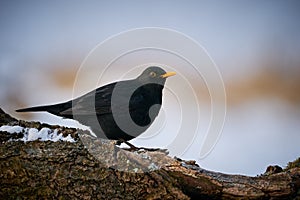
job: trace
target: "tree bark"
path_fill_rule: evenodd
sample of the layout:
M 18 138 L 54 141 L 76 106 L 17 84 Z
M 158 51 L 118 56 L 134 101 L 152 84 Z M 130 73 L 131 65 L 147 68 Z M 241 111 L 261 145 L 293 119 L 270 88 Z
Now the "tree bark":
M 22 133 L 13 134 L 0 130 L 0 199 L 283 199 L 300 199 L 300 169 L 299 164 L 293 164 L 291 168 L 271 172 L 267 174 L 255 177 L 232 175 L 209 171 L 201 168 L 193 161 L 185 161 L 178 158 L 172 158 L 168 156 L 166 151 L 149 151 L 145 150 L 133 152 L 125 151 L 117 147 L 111 142 L 105 143 L 93 138 L 84 132 L 76 129 L 49 125 L 36 122 L 28 122 L 14 119 L 0 109 L 0 126 L 4 125 L 19 126 L 26 128 L 35 128 L 39 130 L 46 127 L 52 130 L 56 129 L 65 136 L 70 135 L 77 141 L 72 143 L 64 141 L 53 142 L 36 140 L 28 142 L 18 141 Z

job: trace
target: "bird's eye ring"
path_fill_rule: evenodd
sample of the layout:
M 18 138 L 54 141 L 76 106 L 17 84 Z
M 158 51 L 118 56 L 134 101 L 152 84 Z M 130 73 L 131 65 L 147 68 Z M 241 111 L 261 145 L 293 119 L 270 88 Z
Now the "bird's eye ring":
M 156 77 L 156 73 L 154 72 L 150 72 L 149 76 L 150 74 L 150 77 Z

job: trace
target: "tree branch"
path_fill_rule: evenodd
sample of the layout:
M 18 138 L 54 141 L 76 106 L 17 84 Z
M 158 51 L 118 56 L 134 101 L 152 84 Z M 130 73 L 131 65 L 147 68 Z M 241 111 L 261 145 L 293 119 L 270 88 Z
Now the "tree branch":
M 243 198 L 252 199 L 263 199 L 300 198 L 300 172 L 299 163 L 290 164 L 291 167 L 283 171 L 270 167 L 269 172 L 264 175 L 253 177 L 238 175 L 231 175 L 209 171 L 201 168 L 193 161 L 185 161 L 178 158 L 170 158 L 165 151 L 158 151 L 152 152 L 146 151 L 128 152 L 117 147 L 111 142 L 104 142 L 89 136 L 86 132 L 71 128 L 42 124 L 38 122 L 28 122 L 14 119 L 0 109 L 0 126 L 7 125 L 29 128 L 57 130 L 63 137 L 72 136 L 76 142 L 69 142 L 60 140 L 56 142 L 50 141 L 18 141 L 25 135 L 24 128 L 22 133 L 9 133 L 5 131 L 0 131 L 0 199 L 9 199 L 25 198 L 34 199 L 47 199 L 51 198 L 58 199 L 137 199 L 197 199 L 201 198 L 218 199 L 222 198 L 227 199 Z

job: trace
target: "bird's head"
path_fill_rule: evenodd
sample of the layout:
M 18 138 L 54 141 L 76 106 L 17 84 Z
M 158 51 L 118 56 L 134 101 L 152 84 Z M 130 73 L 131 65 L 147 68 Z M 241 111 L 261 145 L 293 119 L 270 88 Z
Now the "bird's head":
M 149 67 L 142 72 L 142 73 L 138 78 L 140 81 L 146 84 L 149 83 L 154 83 L 164 85 L 166 78 L 172 76 L 176 74 L 175 72 L 167 72 L 161 68 L 159 67 L 151 66 L 153 67 Z

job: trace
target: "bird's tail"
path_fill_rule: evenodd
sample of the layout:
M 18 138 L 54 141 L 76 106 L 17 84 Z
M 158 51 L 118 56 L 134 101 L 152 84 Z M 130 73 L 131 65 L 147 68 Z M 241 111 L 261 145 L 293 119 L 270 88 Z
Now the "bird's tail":
M 25 108 L 19 109 L 15 111 L 17 112 L 35 112 L 44 111 L 51 112 L 53 109 L 53 105 L 47 105 L 45 106 L 40 106 Z

